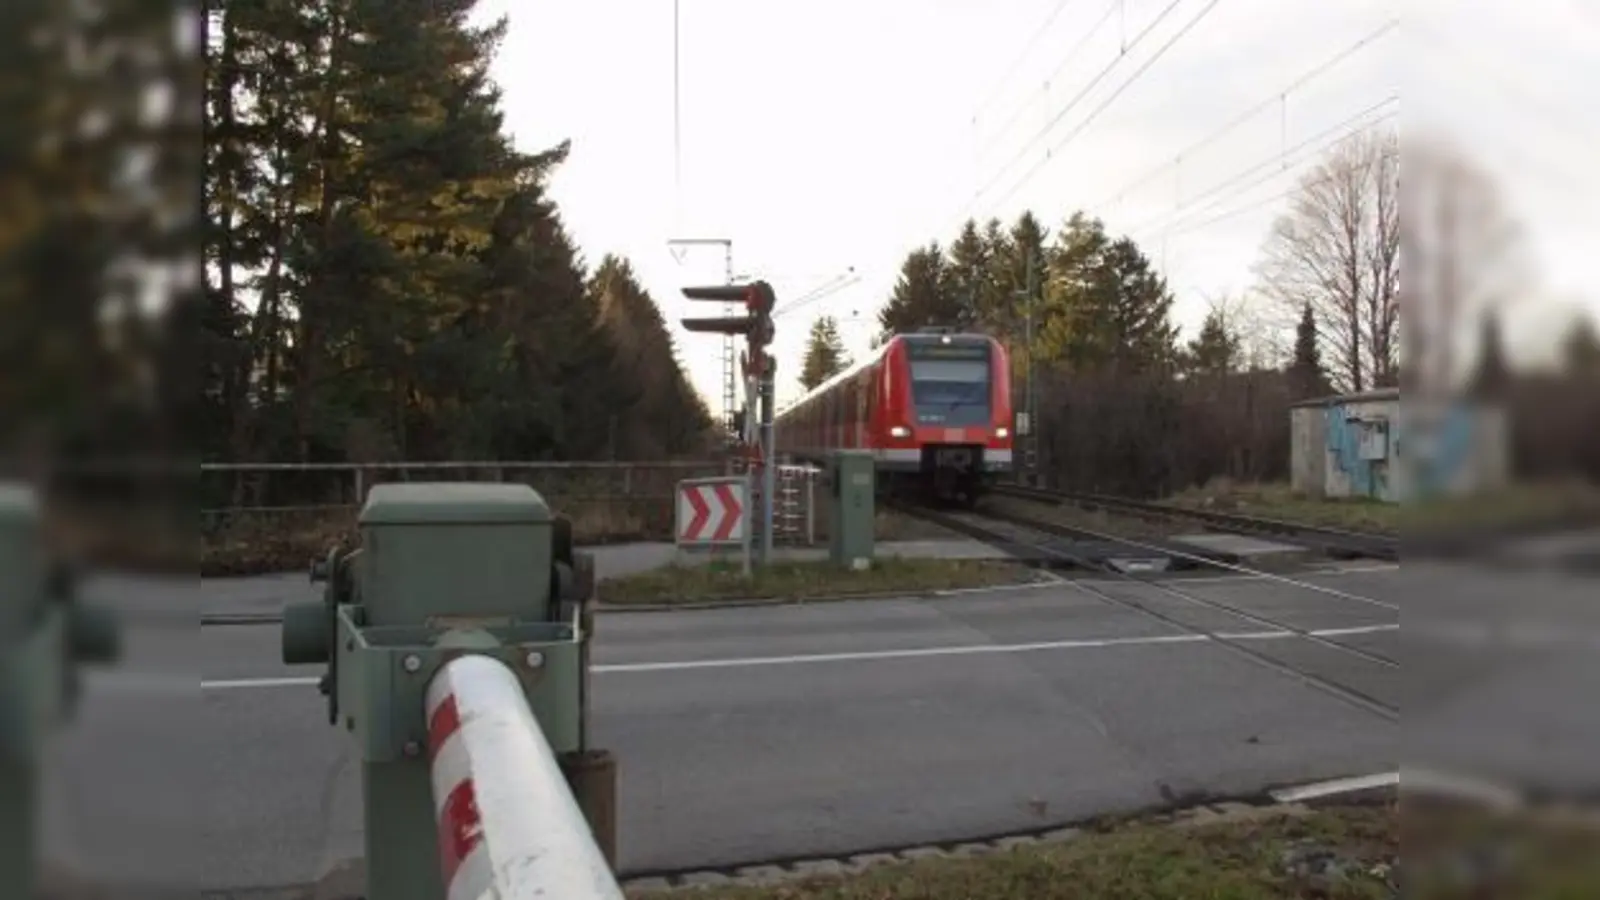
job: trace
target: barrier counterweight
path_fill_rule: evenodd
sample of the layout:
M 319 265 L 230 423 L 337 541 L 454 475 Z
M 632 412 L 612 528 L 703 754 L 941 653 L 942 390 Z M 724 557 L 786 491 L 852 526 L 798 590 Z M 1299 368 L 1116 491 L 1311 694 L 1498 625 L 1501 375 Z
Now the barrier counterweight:
M 467 654 L 450 661 L 436 673 L 426 692 L 431 787 L 437 816 L 441 861 L 449 900 L 518 900 L 556 897 L 577 900 L 622 900 L 623 896 L 564 777 L 560 765 L 531 712 L 515 674 L 497 659 Z

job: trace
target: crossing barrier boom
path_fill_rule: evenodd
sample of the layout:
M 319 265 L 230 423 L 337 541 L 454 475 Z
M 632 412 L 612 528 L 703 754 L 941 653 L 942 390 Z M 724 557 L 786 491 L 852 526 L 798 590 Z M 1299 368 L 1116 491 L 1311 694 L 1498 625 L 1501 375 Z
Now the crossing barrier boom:
M 440 844 L 440 858 L 449 900 L 516 900 L 555 897 L 589 900 L 622 900 L 623 895 L 591 833 L 589 825 L 569 789 L 559 762 L 530 710 L 517 676 L 502 662 L 479 654 L 457 657 L 438 671 L 426 691 L 430 770 Z

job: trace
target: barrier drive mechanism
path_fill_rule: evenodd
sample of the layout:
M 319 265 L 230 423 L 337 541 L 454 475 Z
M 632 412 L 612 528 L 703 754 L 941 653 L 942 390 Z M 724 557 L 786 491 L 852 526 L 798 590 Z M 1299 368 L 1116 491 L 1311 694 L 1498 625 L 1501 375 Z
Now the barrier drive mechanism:
M 593 561 L 573 550 L 570 523 L 553 515 L 536 491 L 521 484 L 413 483 L 374 486 L 360 515 L 360 548 L 333 552 L 312 567 L 312 580 L 325 582 L 323 601 L 288 605 L 285 609 L 281 649 L 285 663 L 327 665 L 320 687 L 327 697 L 329 721 L 352 735 L 361 753 L 368 900 L 516 900 L 535 897 L 621 898 L 611 867 L 615 865 L 615 762 L 588 744 L 588 642 L 592 632 Z
M 34 897 L 38 888 L 38 781 L 49 732 L 73 714 L 78 696 L 79 663 L 113 663 L 120 655 L 120 627 L 112 612 L 76 602 L 74 585 L 66 567 L 49 564 L 43 551 L 41 512 L 36 493 L 23 485 L 0 482 L 0 873 L 1 897 Z

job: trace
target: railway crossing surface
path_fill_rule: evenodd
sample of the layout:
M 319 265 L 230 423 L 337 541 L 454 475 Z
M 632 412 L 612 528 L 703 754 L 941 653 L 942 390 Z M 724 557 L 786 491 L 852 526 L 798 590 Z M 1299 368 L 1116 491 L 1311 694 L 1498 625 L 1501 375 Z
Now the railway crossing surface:
M 602 617 L 594 648 L 594 737 L 620 759 L 620 866 L 627 876 L 975 837 L 1163 803 L 1168 794 L 1241 794 L 1314 779 L 1393 770 L 1398 754 L 1398 727 L 1326 697 L 1181 631 L 1064 584 L 920 600 Z M 124 671 L 91 682 L 78 726 L 64 738 L 78 797 L 120 770 L 106 755 L 155 726 L 170 732 L 162 758 L 148 760 L 205 810 L 205 833 L 112 815 L 74 816 L 69 796 L 51 833 L 53 848 L 89 866 L 97 859 L 115 871 L 116 836 L 133 827 L 169 831 L 170 871 L 208 890 L 307 884 L 361 853 L 358 759 L 342 734 L 325 726 L 321 698 L 304 673 L 276 661 L 277 628 L 202 628 L 198 645 L 174 637 L 175 625 L 146 624 L 129 637 L 134 657 Z M 1391 648 L 1399 639 L 1383 609 L 1351 609 L 1331 596 L 1242 579 L 1204 587 L 1307 628 L 1344 631 L 1370 647 Z M 1369 568 L 1314 579 L 1347 591 L 1388 596 L 1395 570 Z M 1311 652 L 1292 639 L 1264 635 L 1254 640 L 1293 661 Z M 117 582 L 98 582 L 97 592 L 122 593 Z M 960 784 L 961 790 L 928 791 L 929 783 Z M 123 859 L 122 866 L 140 870 L 150 859 Z M 1240 633 L 1267 631 L 1235 622 Z
M 620 759 L 618 859 L 624 879 L 981 838 L 1202 797 L 1254 796 L 1273 787 L 1354 776 L 1384 779 L 1399 770 L 1399 723 L 1309 684 L 1309 675 L 1407 713 L 1407 764 L 1418 761 L 1569 795 L 1600 786 L 1600 735 L 1584 731 L 1583 703 L 1571 685 L 1593 683 L 1600 636 L 1590 580 L 1565 574 L 1411 562 L 1404 566 L 1366 561 L 1328 571 L 1137 579 L 1091 574 L 1023 587 L 955 592 L 943 597 L 653 614 L 603 613 L 593 648 L 593 735 Z M 343 734 L 326 726 L 313 676 L 277 661 L 278 629 L 270 624 L 193 630 L 193 609 L 270 608 L 316 596 L 303 576 L 198 582 L 103 578 L 85 582 L 86 598 L 120 610 L 127 622 L 125 665 L 89 680 L 77 719 L 48 773 L 46 846 L 52 856 L 96 880 L 138 883 L 161 871 L 185 887 L 244 897 L 359 880 L 363 839 L 358 757 Z M 109 809 L 91 802 L 114 792 L 132 801 Z M 127 853 L 129 833 L 140 834 L 139 854 Z M 1234 651 L 1245 644 L 1267 662 Z

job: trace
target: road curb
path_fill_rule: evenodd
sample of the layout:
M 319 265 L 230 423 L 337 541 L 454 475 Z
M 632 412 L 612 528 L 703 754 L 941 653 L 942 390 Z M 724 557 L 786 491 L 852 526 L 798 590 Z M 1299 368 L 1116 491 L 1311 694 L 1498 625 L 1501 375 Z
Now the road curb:
M 611 604 L 602 601 L 596 605 L 595 612 L 608 615 L 634 613 L 661 613 L 726 609 L 780 607 L 858 601 L 903 599 L 938 599 L 975 593 L 1036 588 L 1056 583 L 1047 577 L 1035 580 L 1010 582 L 975 587 L 906 591 L 863 592 L 800 598 L 742 598 L 684 603 Z M 282 624 L 281 613 L 209 613 L 200 615 L 200 624 L 206 626 L 228 626 Z
M 623 890 L 681 892 L 707 886 L 732 885 L 758 887 L 822 876 L 849 876 L 879 867 L 942 858 L 947 859 L 980 857 L 1024 848 L 1066 843 L 1124 822 L 1176 828 L 1191 828 L 1256 822 L 1279 817 L 1301 818 L 1313 814 L 1318 804 L 1274 802 L 1264 795 L 1253 800 L 1219 800 L 1181 808 L 1118 816 L 1103 816 L 1038 830 L 978 840 L 923 845 L 840 856 L 666 874 L 646 874 L 622 878 Z M 1388 802 L 1393 797 L 1367 797 L 1365 803 Z M 1340 805 L 1356 805 L 1354 801 L 1344 800 Z
M 967 588 L 847 593 L 801 598 L 744 598 L 682 603 L 618 604 L 598 603 L 595 608 L 597 613 L 613 614 L 624 613 L 661 613 L 665 612 L 804 605 L 873 600 L 914 599 L 931 599 L 973 593 L 1031 588 L 1052 583 L 1047 578 Z

